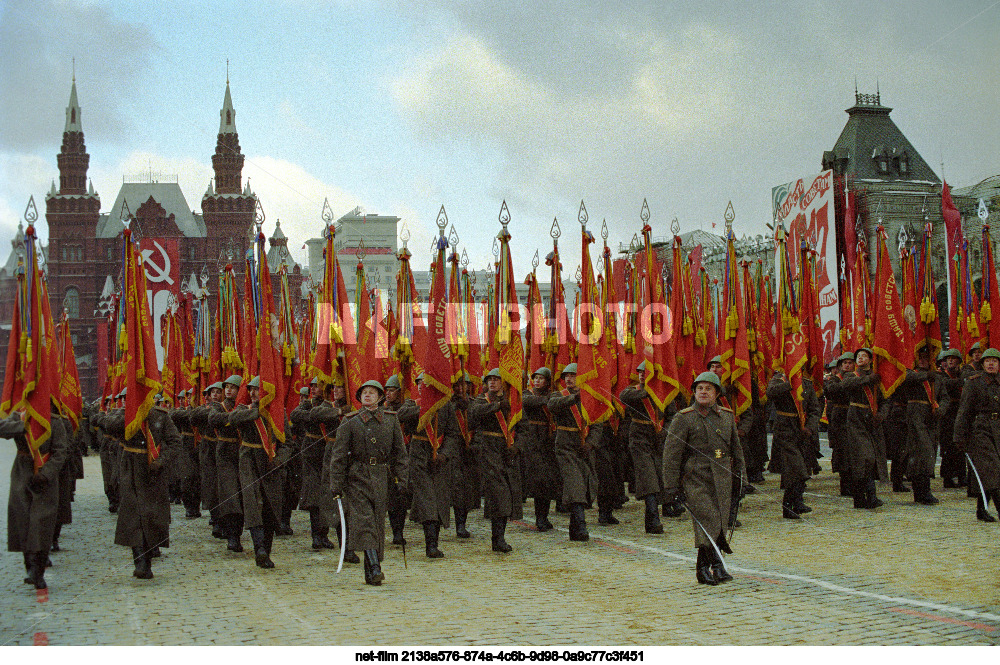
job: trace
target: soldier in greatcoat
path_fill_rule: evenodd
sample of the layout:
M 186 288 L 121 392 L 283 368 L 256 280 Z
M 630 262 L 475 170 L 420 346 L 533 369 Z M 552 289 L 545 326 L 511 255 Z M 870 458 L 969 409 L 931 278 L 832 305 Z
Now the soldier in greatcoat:
M 133 576 L 142 579 L 152 579 L 151 558 L 158 556 L 160 547 L 169 547 L 169 525 L 171 520 L 166 468 L 173 464 L 181 445 L 181 438 L 167 411 L 160 407 L 153 407 L 148 412 L 145 423 L 155 448 L 160 452 L 153 460 L 144 431 L 140 428 L 123 444 L 119 467 L 120 501 L 115 538 L 115 544 L 131 547 L 135 566 Z M 125 413 L 123 409 L 110 413 L 106 419 L 106 429 L 112 435 L 124 438 L 126 426 Z
M 406 516 L 412 501 L 412 493 L 407 489 L 400 488 L 396 483 L 389 486 L 388 501 L 388 518 L 392 533 L 392 545 L 405 546 L 406 542 L 404 535 Z M 387 380 L 385 388 L 387 394 L 382 404 L 386 410 L 397 413 L 404 403 L 403 396 L 398 377 L 394 375 Z M 400 422 L 405 445 L 409 452 L 410 439 L 413 433 L 409 423 Z M 423 381 L 423 372 L 416 377 L 414 383 L 418 391 Z
M 348 549 L 364 551 L 365 584 L 380 585 L 385 578 L 380 565 L 383 555 L 385 524 L 387 513 L 387 497 L 389 484 L 396 482 L 404 486 L 408 483 L 408 460 L 398 419 L 378 405 L 385 391 L 377 381 L 368 381 L 359 388 L 356 395 L 363 408 L 348 415 L 338 428 L 334 446 L 331 453 L 328 475 L 331 491 L 335 499 L 345 501 L 348 526 Z
M 96 411 L 91 421 L 95 427 L 95 431 L 99 444 L 99 453 L 104 491 L 108 501 L 108 509 L 110 513 L 115 514 L 119 505 L 118 482 L 118 459 L 121 453 L 121 446 L 116 440 L 105 433 L 103 429 L 96 426 L 105 416 L 108 410 L 112 409 L 114 401 L 112 396 L 104 397 L 103 410 Z
M 16 411 L 0 423 L 0 438 L 14 439 L 16 452 L 11 470 L 7 518 L 7 549 L 11 552 L 22 552 L 27 576 L 23 581 L 40 589 L 47 588 L 44 573 L 56 523 L 58 509 L 60 472 L 69 454 L 67 438 L 62 418 L 52 417 L 50 435 L 38 451 L 44 461 L 37 470 L 25 433 L 25 411 Z M 58 411 L 56 405 L 52 404 L 53 415 Z
M 275 531 L 280 523 L 284 484 L 284 465 L 291 449 L 278 439 L 268 423 L 261 416 L 259 407 L 260 377 L 256 376 L 248 384 L 249 405 L 240 405 L 227 414 L 228 418 L 226 425 L 237 428 L 240 437 L 239 460 L 239 469 L 244 522 L 250 533 L 254 548 L 255 562 L 258 567 L 269 569 L 275 567 L 270 556 Z M 273 457 L 265 448 L 265 443 L 273 448 Z
M 953 432 L 965 381 L 960 376 L 961 352 L 955 348 L 940 352 L 941 368 L 935 384 L 935 395 L 941 409 L 938 425 L 938 440 L 941 458 L 940 474 L 943 480 L 943 487 L 947 489 L 966 486 L 966 461 L 963 454 L 957 451 L 953 445 Z
M 831 470 L 839 475 L 839 492 L 841 496 L 851 496 L 852 486 L 848 461 L 847 449 L 850 443 L 847 438 L 849 434 L 845 427 L 849 405 L 849 394 L 839 386 L 841 380 L 845 375 L 853 375 L 855 368 L 854 352 L 844 352 L 837 360 L 834 370 L 824 377 L 824 392 L 827 402 L 828 438 L 832 453 L 831 460 Z
M 189 407 L 187 402 L 189 391 L 183 390 L 177 394 L 177 401 L 175 407 L 169 411 L 171 417 L 181 436 L 182 446 L 177 457 L 176 474 L 181 480 L 181 495 L 187 519 L 196 519 L 202 517 L 199 509 L 200 501 L 200 460 L 191 418 L 193 409 Z
M 676 500 L 685 501 L 691 512 L 698 555 L 696 567 L 696 577 L 699 583 L 714 585 L 730 580 L 718 551 L 732 553 L 724 531 L 729 521 L 731 503 L 739 498 L 733 495 L 734 478 L 740 478 L 740 484 L 747 484 L 744 459 L 733 413 L 716 402 L 723 389 L 717 375 L 711 372 L 702 372 L 692 385 L 695 400 L 693 405 L 680 411 L 672 418 L 663 450 L 663 480 L 667 495 Z
M 549 531 L 554 527 L 548 519 L 552 502 L 561 496 L 561 480 L 555 450 L 555 422 L 547 405 L 552 391 L 552 374 L 550 368 L 542 366 L 531 375 L 531 387 L 522 394 L 523 417 L 519 423 L 517 432 L 518 446 L 525 457 L 526 483 L 527 495 L 533 499 L 536 529 L 541 532 Z
M 937 374 L 930 367 L 929 348 L 923 347 L 918 354 L 915 369 L 907 370 L 905 377 L 895 392 L 905 402 L 906 416 L 906 436 L 907 446 L 904 458 L 906 462 L 906 475 L 912 483 L 914 502 L 926 505 L 934 505 L 940 502 L 930 492 L 930 481 L 934 476 L 937 452 L 935 425 L 940 408 L 934 395 L 934 386 Z
M 216 450 L 217 446 L 215 429 L 208 424 L 209 413 L 218 408 L 211 405 L 222 401 L 223 387 L 220 381 L 206 387 L 203 391 L 203 403 L 192 410 L 190 420 L 197 442 L 199 463 L 201 507 L 210 512 L 209 524 L 212 530 L 212 536 L 219 539 L 227 539 L 220 512 L 216 463 Z
M 504 429 L 510 418 L 510 404 L 498 367 L 490 370 L 484 378 L 487 389 L 486 394 L 474 400 L 468 408 L 468 423 L 474 432 L 472 445 L 478 455 L 480 472 L 482 476 L 484 503 L 484 516 L 491 520 L 492 544 L 493 551 L 504 553 L 513 550 L 504 538 L 508 520 L 524 518 L 520 493 L 521 483 L 517 459 L 518 451 L 507 438 Z M 512 437 L 514 432 L 507 430 Z
M 295 535 L 290 524 L 292 512 L 299 508 L 302 486 L 302 473 L 303 461 L 301 453 L 305 435 L 304 430 L 290 421 L 289 413 L 289 421 L 286 427 L 286 437 L 291 449 L 289 459 L 285 466 L 285 480 L 283 496 L 281 522 L 278 528 L 277 535 L 282 536 Z M 304 385 L 299 391 L 300 401 L 296 407 L 310 400 L 309 388 Z
M 243 551 L 241 538 L 244 527 L 244 515 L 241 497 L 239 466 L 240 438 L 238 428 L 229 423 L 229 415 L 236 407 L 236 397 L 242 384 L 242 377 L 233 374 L 223 382 L 224 398 L 222 402 L 214 402 L 209 405 L 208 426 L 214 429 L 216 442 L 216 471 L 219 520 L 227 539 L 227 550 L 238 553 Z
M 985 494 L 980 497 L 977 514 L 984 513 L 988 515 L 986 507 L 991 498 L 996 506 L 1000 506 L 1000 351 L 991 347 L 983 353 L 981 359 L 983 371 L 970 377 L 964 387 L 954 429 L 953 439 L 956 449 L 969 455 L 972 461 L 972 472 L 968 480 L 970 486 L 981 484 Z
M 549 396 L 548 408 L 557 422 L 555 448 L 556 456 L 562 481 L 562 502 L 570 511 L 569 539 L 576 541 L 586 541 L 590 538 L 586 526 L 585 511 L 597 497 L 597 478 L 594 466 L 594 446 L 600 445 L 601 429 L 590 431 L 580 411 L 580 391 L 576 383 L 577 373 L 577 363 L 572 363 L 564 366 L 561 376 L 565 389 Z
M 662 465 L 664 438 L 670 419 L 675 411 L 672 402 L 665 411 L 658 408 L 644 387 L 644 380 L 646 365 L 644 360 L 637 366 L 638 381 L 623 390 L 619 396 L 620 401 L 627 406 L 630 415 L 629 436 L 629 447 L 634 469 L 634 491 L 636 498 L 645 501 L 645 533 L 663 534 L 663 527 L 659 515 L 659 508 L 664 499 L 663 490 Z M 677 516 L 683 511 L 670 504 L 670 516 Z
M 322 483 L 323 467 L 327 449 L 331 445 L 341 418 L 351 409 L 344 407 L 337 407 L 323 398 L 323 388 L 315 377 L 309 385 L 310 399 L 302 401 L 290 415 L 291 424 L 301 429 L 304 435 L 301 451 L 302 463 L 302 486 L 300 507 L 309 512 L 313 550 L 334 549 L 335 545 L 328 538 L 330 526 L 339 520 L 333 518 L 337 510 L 329 491 Z M 329 412 L 321 421 L 315 418 L 321 407 L 326 407 Z
M 802 379 L 802 406 L 805 416 L 805 424 L 801 425 L 791 385 L 784 373 L 779 371 L 774 374 L 767 387 L 767 396 L 775 408 L 773 432 L 772 455 L 781 455 L 781 487 L 784 491 L 782 506 L 783 518 L 800 519 L 801 514 L 811 512 L 812 508 L 804 504 L 803 494 L 806 482 L 810 477 L 811 465 L 815 459 L 812 454 L 812 436 L 818 429 L 821 414 L 816 394 L 810 381 Z
M 451 488 L 452 506 L 455 518 L 456 538 L 467 539 L 471 537 L 466 525 L 469 512 L 480 507 L 482 494 L 478 461 L 476 452 L 472 445 L 474 431 L 469 419 L 468 408 L 474 398 L 475 385 L 470 378 L 466 382 L 463 396 L 455 401 L 453 413 L 461 439 L 451 467 Z
M 438 547 L 440 528 L 449 526 L 451 506 L 451 464 L 457 453 L 460 439 L 454 415 L 454 396 L 434 414 L 434 433 L 440 439 L 436 451 L 432 446 L 427 430 L 418 429 L 420 406 L 414 399 L 406 400 L 398 410 L 397 415 L 402 427 L 411 432 L 408 450 L 409 456 L 409 486 L 412 496 L 410 508 L 410 519 L 422 525 L 425 539 L 425 555 L 430 558 L 441 558 L 445 556 Z M 453 396 L 464 394 L 465 379 L 461 378 L 453 384 Z

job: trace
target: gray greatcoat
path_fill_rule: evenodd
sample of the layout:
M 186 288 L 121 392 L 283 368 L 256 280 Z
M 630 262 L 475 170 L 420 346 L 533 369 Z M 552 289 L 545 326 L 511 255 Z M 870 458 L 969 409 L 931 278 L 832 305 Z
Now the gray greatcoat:
M 235 407 L 235 399 L 227 399 L 222 402 L 214 402 L 209 405 L 208 425 L 215 430 L 216 446 L 216 466 L 218 517 L 223 518 L 232 515 L 243 516 L 243 510 L 241 499 L 239 468 L 239 457 L 240 441 L 238 428 L 229 423 L 229 415 Z
M 517 427 L 517 446 L 525 457 L 525 486 L 527 496 L 546 501 L 559 499 L 561 495 L 561 478 L 555 450 L 555 422 L 548 408 L 551 391 L 547 391 L 536 394 L 533 390 L 526 390 L 522 396 L 523 416 Z
M 562 483 L 562 504 L 567 507 L 577 503 L 590 505 L 597 499 L 598 483 L 594 462 L 594 447 L 601 444 L 603 432 L 601 428 L 588 429 L 585 439 L 582 435 L 572 407 L 576 406 L 579 414 L 580 393 L 564 390 L 550 395 L 548 407 L 556 422 L 555 452 Z
M 497 413 L 502 413 L 509 424 L 509 403 L 506 399 L 491 401 L 486 395 L 472 401 L 468 410 L 468 422 L 473 431 L 472 446 L 478 456 L 484 499 L 484 517 L 489 518 L 523 519 L 523 510 L 521 496 L 521 482 L 517 447 L 509 445 L 502 432 Z
M 409 486 L 412 496 L 410 507 L 410 519 L 415 523 L 437 522 L 446 528 L 450 525 L 452 464 L 457 456 L 461 436 L 454 414 L 454 402 L 450 401 L 443 405 L 436 415 L 436 431 L 442 439 L 435 458 L 426 431 L 417 430 L 419 415 L 419 405 L 413 400 L 406 400 L 396 413 L 402 426 L 413 431 L 409 446 Z
M 4 421 L 0 421 L 0 437 L 13 439 L 17 450 L 11 470 L 7 520 L 8 540 L 8 552 L 47 552 L 50 548 L 56 523 L 59 498 L 59 477 L 69 452 L 65 430 L 61 419 L 53 417 L 50 438 L 40 446 L 41 455 L 51 455 L 38 472 L 38 480 L 31 481 L 35 476 L 34 465 L 24 433 L 25 425 L 18 414 L 14 413 Z
M 258 406 L 240 405 L 229 413 L 228 423 L 239 430 L 241 439 L 239 454 L 239 468 L 244 520 L 244 526 L 250 528 L 263 526 L 272 528 L 279 524 L 281 519 L 284 484 L 284 464 L 291 449 L 276 439 L 265 422 L 264 426 L 276 450 L 274 458 L 270 458 L 265 450 L 255 422 L 259 416 Z
M 802 407 L 805 413 L 805 427 L 809 429 L 809 434 L 802 431 L 790 383 L 783 376 L 775 375 L 768 383 L 766 395 L 775 407 L 775 416 L 773 427 L 772 455 L 780 456 L 781 479 L 780 483 L 781 489 L 794 489 L 809 479 L 811 466 L 813 459 L 808 459 L 812 449 L 812 432 L 818 431 L 821 414 L 817 397 L 811 382 L 803 381 Z
M 662 476 L 662 464 L 664 440 L 671 416 L 674 412 L 673 403 L 667 406 L 666 412 L 658 409 L 642 386 L 629 386 L 620 393 L 619 399 L 628 408 L 629 420 L 628 447 L 633 462 L 634 474 L 633 491 L 635 496 L 641 499 L 654 493 L 659 498 L 664 488 Z M 656 413 L 655 421 L 650 418 L 649 411 Z
M 970 377 L 964 386 L 953 434 L 956 447 L 969 453 L 986 493 L 1000 489 L 1000 375 L 983 373 Z M 968 479 L 970 486 L 976 487 L 975 475 L 971 474 Z
M 199 441 L 197 445 L 200 479 L 200 493 L 202 509 L 210 510 L 212 517 L 217 515 L 218 493 L 218 484 L 216 466 L 216 444 L 215 429 L 208 424 L 210 409 L 209 404 L 204 404 L 192 409 L 190 421 Z
M 348 539 L 346 550 L 377 549 L 380 561 L 383 557 L 388 488 L 389 483 L 397 483 L 404 487 L 408 484 L 408 458 L 398 420 L 395 415 L 380 408 L 373 410 L 364 409 L 352 413 L 343 420 L 338 428 L 331 454 L 328 474 L 331 494 L 344 497 Z
M 710 540 L 716 541 L 722 549 L 728 550 L 724 533 L 729 520 L 735 478 L 739 478 L 743 485 L 747 483 L 743 454 L 733 412 L 714 404 L 703 413 L 697 405 L 681 410 L 672 419 L 664 445 L 663 458 L 663 480 L 667 492 L 676 492 L 682 488 L 687 497 L 687 507 L 691 511 L 696 547 L 711 546 Z
M 143 432 L 139 430 L 124 444 L 119 466 L 120 500 L 115 537 L 115 544 L 131 547 L 169 547 L 170 506 L 166 472 L 179 450 L 181 442 L 179 433 L 165 410 L 154 406 L 148 413 L 146 423 L 155 443 L 160 446 L 160 455 L 154 463 L 148 460 L 147 445 Z M 124 437 L 125 419 L 123 409 L 110 412 L 106 420 L 108 432 L 115 436 Z
M 318 529 L 329 528 L 332 524 L 339 524 L 339 515 L 328 486 L 323 484 L 323 475 L 341 418 L 349 409 L 335 406 L 330 402 L 317 397 L 301 402 L 292 412 L 290 416 L 291 421 L 304 432 L 303 441 L 300 454 L 302 459 L 302 477 L 299 507 L 304 510 L 318 510 L 319 523 L 313 525 Z

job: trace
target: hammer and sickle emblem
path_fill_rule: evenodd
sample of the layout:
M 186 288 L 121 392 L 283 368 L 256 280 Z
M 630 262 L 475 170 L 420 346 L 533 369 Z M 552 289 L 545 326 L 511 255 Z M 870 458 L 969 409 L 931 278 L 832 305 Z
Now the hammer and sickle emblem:
M 153 243 L 159 250 L 163 259 L 163 263 L 162 267 L 152 260 L 153 249 L 147 249 L 142 251 L 142 256 L 145 267 L 146 278 L 152 282 L 158 283 L 165 282 L 170 285 L 173 285 L 173 280 L 170 276 L 171 264 L 169 255 L 160 243 L 154 240 Z M 150 269 L 155 271 L 155 275 L 150 274 Z

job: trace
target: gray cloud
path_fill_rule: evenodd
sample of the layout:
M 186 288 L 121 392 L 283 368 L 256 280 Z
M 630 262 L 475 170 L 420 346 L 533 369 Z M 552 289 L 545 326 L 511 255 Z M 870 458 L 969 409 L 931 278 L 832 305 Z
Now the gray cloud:
M 135 122 L 126 112 L 150 71 L 150 61 L 159 47 L 147 26 L 118 20 L 107 9 L 91 3 L 50 0 L 6 0 L 0 11 L 0 89 L 4 101 L 0 105 L 0 150 L 29 151 L 57 142 L 64 119 L 63 112 L 69 98 L 73 60 L 75 56 L 84 130 L 88 140 L 107 142 L 126 142 Z

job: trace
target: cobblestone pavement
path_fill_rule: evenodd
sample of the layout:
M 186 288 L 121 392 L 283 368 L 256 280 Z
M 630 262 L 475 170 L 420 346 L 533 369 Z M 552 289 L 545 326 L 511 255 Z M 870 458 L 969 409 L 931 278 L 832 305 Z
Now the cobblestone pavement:
M 407 524 L 408 569 L 398 547 L 387 546 L 384 587 L 365 587 L 360 565 L 348 565 L 336 575 L 336 551 L 313 552 L 306 513 L 296 511 L 292 524 L 296 535 L 276 539 L 272 556 L 277 568 L 266 572 L 254 566 L 252 553 L 226 553 L 224 542 L 211 538 L 206 518 L 185 521 L 182 506 L 174 506 L 170 548 L 153 563 L 154 581 L 134 580 L 129 550 L 113 545 L 115 517 L 107 512 L 97 456 L 85 458 L 86 479 L 79 483 L 72 524 L 64 527 L 61 552 L 52 555 L 47 598 L 22 582 L 23 568 L 19 552 L 0 555 L 0 644 L 231 645 L 257 644 L 426 645 L 839 645 L 1000 644 L 1000 588 L 997 577 L 1000 525 L 979 523 L 964 490 L 941 490 L 939 479 L 932 485 L 942 504 L 932 507 L 914 505 L 911 497 L 879 489 L 886 506 L 874 512 L 851 509 L 851 500 L 837 496 L 837 481 L 828 468 L 810 483 L 805 499 L 815 510 L 800 521 L 782 520 L 777 476 L 769 475 L 757 494 L 747 497 L 728 561 L 736 580 L 716 588 L 695 584 L 691 518 L 665 519 L 665 535 L 645 535 L 641 505 L 633 500 L 616 513 L 622 523 L 614 527 L 596 525 L 596 511 L 588 511 L 590 543 L 569 543 L 566 515 L 554 515 L 555 531 L 538 534 L 527 521 L 510 525 L 507 537 L 515 552 L 501 556 L 490 551 L 488 521 L 470 517 L 471 541 L 456 540 L 453 528 L 441 537 L 445 559 L 427 560 L 419 526 Z M 0 441 L 0 466 L 11 464 L 13 445 Z M 6 498 L 9 480 L 2 479 L 0 489 Z

